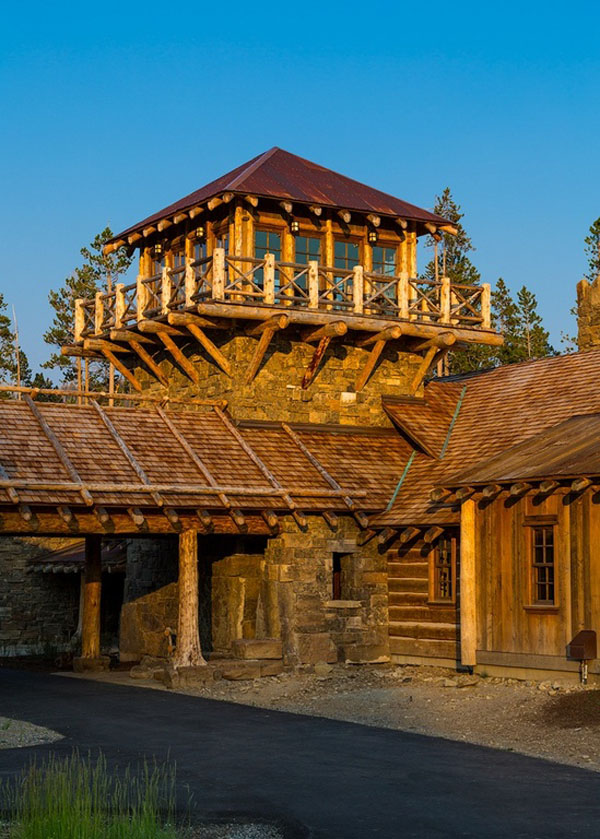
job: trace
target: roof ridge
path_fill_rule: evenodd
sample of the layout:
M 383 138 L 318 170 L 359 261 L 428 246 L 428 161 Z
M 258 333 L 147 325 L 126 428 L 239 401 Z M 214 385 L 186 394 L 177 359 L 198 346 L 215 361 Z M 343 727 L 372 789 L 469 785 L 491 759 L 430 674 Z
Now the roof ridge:
M 224 187 L 227 189 L 231 189 L 235 190 L 237 186 L 241 185 L 244 179 L 251 175 L 278 151 L 280 151 L 279 147 L 275 146 L 253 159 L 255 160 L 249 163 L 246 168 Z

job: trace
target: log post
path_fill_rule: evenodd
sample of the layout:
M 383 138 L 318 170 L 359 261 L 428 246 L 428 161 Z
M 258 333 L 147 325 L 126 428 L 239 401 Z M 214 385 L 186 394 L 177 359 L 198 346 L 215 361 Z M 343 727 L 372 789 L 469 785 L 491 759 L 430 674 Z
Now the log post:
M 76 343 L 83 339 L 83 334 L 85 330 L 85 319 L 84 306 L 85 300 L 80 298 L 75 300 L 75 316 L 74 339 Z
M 460 557 L 460 619 L 461 663 L 465 666 L 473 667 L 476 663 L 477 633 L 477 595 L 475 545 L 475 501 L 470 499 L 463 502 L 461 506 Z
M 353 311 L 357 314 L 362 314 L 364 305 L 364 269 L 362 265 L 358 265 L 353 267 Z
M 481 302 L 482 322 L 482 327 L 485 329 L 491 329 L 491 285 L 485 282 L 482 286 Z
M 105 670 L 109 668 L 110 659 L 106 656 L 101 656 L 100 649 L 101 613 L 100 609 L 101 601 L 101 535 L 87 535 L 85 539 L 85 562 L 84 575 L 81 590 L 82 603 L 81 607 L 81 656 L 73 660 L 73 667 L 75 671 L 80 672 L 88 670 Z
M 94 330 L 96 334 L 100 334 L 102 331 L 102 326 L 104 318 L 104 298 L 103 292 L 97 292 L 95 295 L 94 322 Z
M 263 273 L 263 286 L 264 300 L 265 304 L 275 304 L 275 256 L 271 253 L 267 253 L 265 256 L 265 263 Z
M 318 265 L 318 261 L 311 260 L 308 264 L 308 275 L 309 308 L 314 309 L 318 309 L 319 305 L 319 286 Z
M 450 323 L 451 303 L 451 285 L 450 278 L 444 276 L 441 278 L 440 301 L 440 307 L 441 315 L 440 319 L 442 323 Z
M 216 300 L 223 300 L 225 287 L 225 252 L 223 248 L 215 248 L 213 252 L 212 277 L 212 298 Z
M 408 319 L 409 315 L 409 276 L 407 271 L 401 271 L 397 287 L 397 300 L 399 317 L 403 319 Z
M 177 640 L 173 663 L 175 667 L 193 667 L 205 665 L 200 646 L 198 615 L 198 531 L 193 529 L 186 529 L 179 534 L 179 576 L 178 591 L 179 607 Z
M 125 284 L 123 283 L 115 283 L 115 318 L 114 329 L 120 329 L 123 325 L 123 317 L 125 313 L 127 304 L 126 303 L 124 290 Z

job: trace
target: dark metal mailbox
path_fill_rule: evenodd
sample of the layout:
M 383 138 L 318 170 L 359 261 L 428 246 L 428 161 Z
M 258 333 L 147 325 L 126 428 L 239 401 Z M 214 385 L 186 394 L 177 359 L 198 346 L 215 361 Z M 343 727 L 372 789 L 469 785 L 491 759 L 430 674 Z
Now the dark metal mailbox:
M 583 661 L 588 661 L 597 658 L 597 639 L 595 630 L 582 630 L 575 636 L 567 646 L 567 658 Z

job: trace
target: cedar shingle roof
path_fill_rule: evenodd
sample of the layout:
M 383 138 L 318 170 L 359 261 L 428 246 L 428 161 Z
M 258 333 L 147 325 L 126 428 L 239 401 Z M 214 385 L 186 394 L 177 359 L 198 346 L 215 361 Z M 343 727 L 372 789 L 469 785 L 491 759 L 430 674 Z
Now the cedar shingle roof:
M 422 425 L 427 426 L 431 411 L 446 415 L 450 398 L 456 407 L 464 386 L 464 397 L 443 459 L 437 460 L 418 452 L 391 510 L 375 519 L 378 524 L 408 524 L 459 523 L 457 507 L 430 502 L 429 493 L 432 488 L 525 440 L 579 414 L 600 412 L 600 348 L 584 352 L 519 363 L 449 381 L 432 381 L 426 385 Z M 411 405 L 408 409 L 406 423 L 418 427 L 417 408 Z M 446 421 L 440 419 L 438 442 L 447 431 Z M 402 405 L 397 404 L 394 410 L 396 422 L 401 423 Z
M 346 209 L 438 224 L 448 223 L 439 216 L 279 148 L 274 147 L 197 190 L 130 227 L 114 237 L 114 241 L 155 223 L 164 218 L 191 208 L 225 192 L 244 195 L 251 194 L 268 198 L 285 199 L 306 204 L 316 204 L 327 207 Z
M 238 431 L 250 450 L 245 449 L 218 412 L 168 411 L 169 420 L 187 443 L 187 450 L 169 429 L 155 409 L 103 408 L 104 414 L 145 475 L 144 483 L 94 406 L 39 403 L 37 407 L 97 506 L 157 506 L 145 484 L 156 488 L 168 506 L 222 508 L 219 491 L 200 492 L 211 484 L 188 450 L 196 454 L 218 487 L 228 487 L 226 495 L 234 506 L 244 509 L 288 509 L 281 492 L 272 495 L 273 486 L 261 464 L 274 476 L 276 482 L 294 498 L 294 490 L 301 493 L 296 505 L 305 511 L 348 510 L 341 493 L 332 495 L 332 486 L 298 444 L 276 422 L 261 428 L 241 426 Z M 389 430 L 316 429 L 304 426 L 296 432 L 302 443 L 355 503 L 356 510 L 376 511 L 383 508 L 395 485 L 410 448 L 400 436 Z M 0 399 L 0 505 L 12 504 L 6 481 L 15 486 L 21 504 L 82 506 L 83 496 L 27 403 L 17 400 Z M 257 495 L 248 494 L 256 487 Z
M 540 433 L 488 460 L 446 481 L 446 486 L 472 485 L 546 479 L 550 478 L 571 479 L 582 476 L 588 477 L 600 475 L 600 414 L 576 416 Z

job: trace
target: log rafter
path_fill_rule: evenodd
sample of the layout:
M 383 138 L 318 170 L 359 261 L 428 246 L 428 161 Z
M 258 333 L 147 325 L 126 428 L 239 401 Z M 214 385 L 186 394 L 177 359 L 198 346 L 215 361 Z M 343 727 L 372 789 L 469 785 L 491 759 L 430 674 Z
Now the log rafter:
M 39 409 L 35 404 L 29 394 L 24 394 L 24 400 L 30 409 L 36 420 L 68 474 L 72 481 L 78 485 L 78 489 L 84 501 L 87 506 L 93 506 L 94 502 L 90 492 L 84 485 L 76 469 L 59 440 L 50 427 Z

